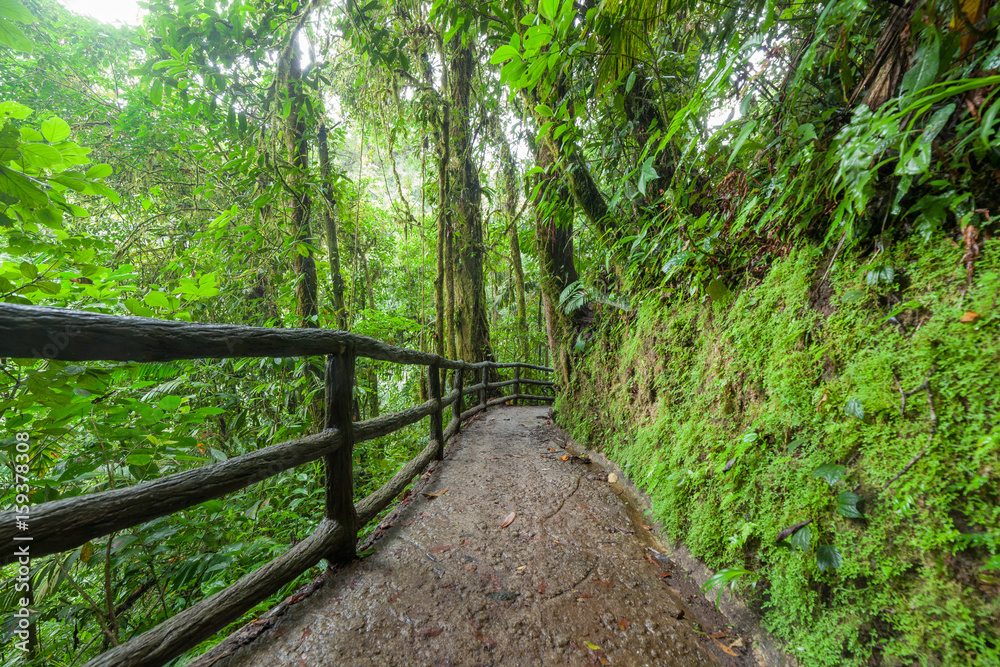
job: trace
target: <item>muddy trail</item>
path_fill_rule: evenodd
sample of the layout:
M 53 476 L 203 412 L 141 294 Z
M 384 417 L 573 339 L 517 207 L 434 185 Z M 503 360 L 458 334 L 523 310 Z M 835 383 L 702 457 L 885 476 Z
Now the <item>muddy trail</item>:
M 595 462 L 575 454 L 571 440 L 550 420 L 548 407 L 505 407 L 474 418 L 451 445 L 444 461 L 430 466 L 406 501 L 384 520 L 370 541 L 371 555 L 325 575 L 194 663 L 201 666 L 278 665 L 756 665 L 740 638 L 728 635 L 722 619 L 699 597 L 660 550 L 621 485 Z

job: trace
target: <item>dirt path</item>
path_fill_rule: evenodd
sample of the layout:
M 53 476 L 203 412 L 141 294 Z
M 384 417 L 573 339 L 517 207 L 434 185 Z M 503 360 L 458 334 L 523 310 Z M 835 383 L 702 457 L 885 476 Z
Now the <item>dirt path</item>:
M 635 533 L 645 530 L 619 497 L 620 485 L 608 484 L 605 470 L 565 453 L 566 435 L 547 418 L 548 407 L 497 408 L 472 421 L 454 443 L 444 461 L 425 474 L 425 488 L 385 521 L 372 555 L 330 574 L 323 586 L 287 609 L 266 632 L 213 665 L 589 665 L 748 665 L 747 656 L 728 657 L 700 629 L 699 618 L 669 586 L 662 567 Z

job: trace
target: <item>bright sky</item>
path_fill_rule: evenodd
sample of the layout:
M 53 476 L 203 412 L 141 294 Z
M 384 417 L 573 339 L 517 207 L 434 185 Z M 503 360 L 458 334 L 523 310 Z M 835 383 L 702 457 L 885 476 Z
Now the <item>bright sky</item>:
M 121 23 L 137 25 L 139 21 L 140 12 L 146 13 L 138 7 L 136 0 L 60 0 L 61 4 L 74 13 L 88 15 L 102 22 L 114 24 Z

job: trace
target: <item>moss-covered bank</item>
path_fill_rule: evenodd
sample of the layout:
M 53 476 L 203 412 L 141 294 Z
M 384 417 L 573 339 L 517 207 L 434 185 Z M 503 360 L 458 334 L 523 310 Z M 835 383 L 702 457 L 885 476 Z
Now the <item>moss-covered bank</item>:
M 563 424 L 617 461 L 652 498 L 654 513 L 665 529 L 713 568 L 747 568 L 761 579 L 746 595 L 763 608 L 767 627 L 788 642 L 788 651 L 808 665 L 883 664 L 1000 665 L 998 630 L 1000 431 L 1000 241 L 986 241 L 967 292 L 963 248 L 950 243 L 937 249 L 906 242 L 876 257 L 839 257 L 825 282 L 821 281 L 830 259 L 803 248 L 776 262 L 762 284 L 741 289 L 725 306 L 701 300 L 661 301 L 659 294 L 639 305 L 632 318 L 606 316 L 577 366 L 576 390 L 556 406 Z M 805 529 L 790 540 L 805 551 L 775 544 L 781 530 L 810 519 L 807 546 Z M 817 549 L 833 546 L 841 556 L 840 568 L 820 570 Z M 928 446 L 926 454 L 890 484 Z M 829 464 L 827 479 L 815 472 Z M 849 518 L 853 506 L 863 518 Z

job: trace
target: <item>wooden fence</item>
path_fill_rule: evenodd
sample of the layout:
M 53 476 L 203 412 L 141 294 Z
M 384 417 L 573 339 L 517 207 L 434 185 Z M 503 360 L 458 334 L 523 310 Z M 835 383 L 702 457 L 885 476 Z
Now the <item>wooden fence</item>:
M 204 599 L 148 631 L 88 662 L 86 666 L 163 665 L 218 632 L 322 560 L 341 564 L 355 558 L 357 532 L 387 507 L 432 459 L 442 460 L 445 443 L 461 429 L 461 422 L 491 406 L 517 400 L 552 401 L 552 396 L 523 392 L 526 385 L 554 388 L 553 382 L 520 377 L 522 368 L 551 373 L 550 368 L 523 363 L 466 362 L 390 345 L 375 339 L 341 331 L 314 329 L 281 329 L 181 322 L 107 315 L 75 310 L 0 304 L 0 358 L 43 358 L 70 361 L 162 361 L 199 358 L 326 356 L 325 387 L 325 429 L 320 433 L 280 443 L 223 461 L 118 489 L 44 503 L 30 508 L 30 530 L 26 536 L 16 529 L 16 510 L 0 512 L 0 565 L 16 561 L 16 548 L 28 543 L 32 559 L 73 549 L 92 540 L 220 497 L 300 465 L 324 458 L 326 499 L 324 516 L 313 533 L 283 554 L 245 576 L 226 589 Z M 429 401 L 405 410 L 356 423 L 351 418 L 351 401 L 356 357 L 428 367 Z M 430 420 L 428 445 L 381 488 L 356 504 L 353 500 L 353 444 L 389 434 L 426 417 Z M 454 390 L 442 396 L 441 369 L 454 370 Z M 490 383 L 490 369 L 513 369 L 513 379 Z M 464 411 L 464 396 L 478 396 L 478 404 Z M 452 420 L 443 428 L 443 408 L 452 406 Z M 466 387 L 466 373 L 478 373 L 478 383 Z M 490 393 L 513 386 L 512 393 L 489 398 Z

